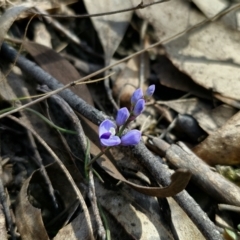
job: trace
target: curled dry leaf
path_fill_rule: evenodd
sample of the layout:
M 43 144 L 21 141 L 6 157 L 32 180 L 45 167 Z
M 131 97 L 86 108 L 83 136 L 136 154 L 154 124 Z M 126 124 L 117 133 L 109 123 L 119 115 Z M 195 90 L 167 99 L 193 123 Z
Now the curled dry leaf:
M 97 160 L 101 167 L 110 175 L 116 179 L 120 180 L 120 181 L 124 182 L 137 191 L 144 194 L 151 196 L 162 197 L 166 197 L 173 196 L 182 191 L 187 185 L 191 177 L 191 173 L 188 171 L 184 169 L 180 169 L 175 172 L 171 177 L 171 184 L 167 187 L 159 188 L 161 187 L 146 187 L 138 185 L 126 180 L 122 175 L 111 162 L 109 162 L 106 158 L 102 157 L 98 160 Z
M 42 213 L 46 208 L 48 211 L 52 211 L 50 218 L 45 218 L 45 223 L 48 229 L 53 229 L 55 230 L 61 228 L 63 224 L 70 219 L 74 213 L 74 209 L 72 207 L 76 201 L 77 197 L 73 190 L 73 188 L 71 184 L 58 165 L 55 163 L 48 166 L 46 170 L 50 179 L 54 189 L 58 192 L 61 199 L 59 206 L 58 213 L 52 209 L 48 209 L 47 202 L 41 201 L 44 196 L 35 191 L 39 191 L 41 193 L 38 188 L 34 188 L 35 186 L 43 181 L 39 170 L 35 171 L 24 183 L 18 197 L 16 204 L 16 220 L 19 231 L 22 239 L 49 239 L 44 224 L 43 226 Z M 31 193 L 36 200 L 40 204 L 42 209 L 35 208 L 29 201 L 29 193 Z M 57 215 L 57 221 L 52 222 Z M 60 210 L 63 210 L 62 214 L 60 214 Z M 86 233 L 88 228 L 85 228 Z M 64 206 L 64 209 L 61 208 Z M 82 217 L 84 218 L 84 214 Z
M 0 35 L 0 46 L 1 46 L 4 39 L 9 29 L 13 23 L 19 16 L 20 14 L 29 9 L 34 5 L 32 4 L 21 4 L 8 9 L 1 17 L 0 20 L 0 30 L 1 28 Z
M 240 150 L 239 146 L 240 138 L 240 127 L 239 123 L 240 119 L 240 111 L 230 119 L 220 128 L 207 137 L 204 141 L 199 144 L 193 149 L 196 154 L 206 162 L 211 165 L 221 164 L 222 165 L 234 165 L 240 163 Z
M 19 232 L 21 236 L 21 239 L 26 240 L 32 239 L 41 240 L 48 240 L 49 238 L 44 226 L 42 219 L 41 212 L 41 210 L 32 206 L 28 199 L 28 190 L 29 184 L 34 173 L 25 181 L 19 193 L 16 203 L 16 222 L 18 229 Z

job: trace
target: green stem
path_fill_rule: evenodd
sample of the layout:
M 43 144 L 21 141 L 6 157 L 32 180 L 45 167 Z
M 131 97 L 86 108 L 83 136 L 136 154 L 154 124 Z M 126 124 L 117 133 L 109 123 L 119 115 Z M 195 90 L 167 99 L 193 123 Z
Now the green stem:
M 87 165 L 87 168 L 89 168 L 92 164 L 93 163 L 100 157 L 108 151 L 111 147 L 109 145 L 108 147 L 101 152 L 100 152 L 92 159 L 91 160 Z
M 111 234 L 107 219 L 104 213 L 100 204 L 98 202 L 98 206 L 99 212 L 101 217 L 105 228 L 106 234 L 106 240 L 111 240 Z
M 93 168 L 92 169 L 92 170 L 96 177 L 103 183 L 104 183 L 104 181 L 97 171 Z
M 48 119 L 38 112 L 30 108 L 25 108 L 24 110 L 30 111 L 31 112 L 38 116 L 42 119 L 49 125 L 52 127 L 53 127 L 58 130 L 64 133 L 73 134 L 78 134 L 74 131 L 65 129 L 58 126 L 53 123 Z M 3 114 L 4 113 L 12 110 L 16 108 L 14 107 L 9 107 L 11 108 L 7 108 L 0 111 L 0 114 Z
M 48 124 L 58 130 L 64 133 L 75 134 L 77 133 L 74 131 L 68 130 L 60 127 L 51 122 L 51 121 L 38 112 L 30 108 L 25 108 L 25 110 L 29 111 L 40 117 L 42 119 Z
M 85 156 L 84 163 L 84 171 L 86 179 L 89 179 L 89 165 L 88 167 L 90 152 L 90 142 L 88 138 L 86 136 L 87 143 Z M 101 177 L 96 170 L 92 168 L 91 170 L 93 171 L 93 172 L 97 177 L 100 181 L 104 183 L 103 179 Z

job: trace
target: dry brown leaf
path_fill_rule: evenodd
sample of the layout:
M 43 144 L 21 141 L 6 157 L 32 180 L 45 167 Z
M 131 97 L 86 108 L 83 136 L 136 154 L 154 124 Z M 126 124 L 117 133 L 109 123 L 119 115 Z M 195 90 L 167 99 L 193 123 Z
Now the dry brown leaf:
M 201 101 L 195 98 L 192 98 L 188 99 L 182 99 L 170 101 L 164 101 L 158 103 L 163 104 L 181 114 L 188 114 L 195 118 L 202 129 L 209 134 L 213 133 L 216 130 L 220 127 L 228 120 L 237 112 L 237 110 L 229 106 L 223 104 L 213 109 L 209 109 L 211 108 L 206 104 L 205 104 Z
M 240 33 L 227 28 L 220 22 L 212 22 L 200 30 L 202 31 L 195 31 L 184 36 L 166 45 L 166 48 L 173 63 L 182 71 L 190 75 L 195 82 L 207 89 L 212 90 L 224 96 L 239 100 L 239 91 L 240 87 L 239 80 L 239 67 L 240 59 L 237 53 L 237 49 L 239 48 L 238 42 L 240 41 Z M 189 45 L 183 46 L 176 42 L 179 41 L 183 43 L 187 41 Z
M 121 41 L 124 35 L 128 25 L 133 13 L 131 10 L 126 12 L 118 13 L 119 14 L 105 15 L 101 16 L 92 18 L 91 19 L 100 39 L 102 45 L 105 53 L 105 61 L 106 65 L 108 65 L 113 55 Z M 85 5 L 89 14 L 101 13 L 113 11 L 117 11 L 118 10 L 132 7 L 131 0 L 120 1 L 122 0 L 112 0 L 98 1 L 84 0 Z
M 48 165 L 46 168 L 47 173 L 50 179 L 52 185 L 55 191 L 58 192 L 64 207 L 67 209 L 71 207 L 77 198 L 77 197 L 73 188 L 73 187 L 70 182 L 66 176 L 63 172 L 60 166 L 55 162 L 55 163 Z M 30 185 L 31 183 L 35 183 L 37 184 L 44 181 L 43 180 L 40 171 L 37 171 L 32 175 Z
M 225 97 L 217 93 L 214 93 L 213 96 L 217 99 L 228 105 L 238 109 L 240 109 L 240 101 L 236 100 L 231 98 Z
M 182 209 L 176 202 L 173 198 L 167 198 L 171 212 L 171 217 L 172 223 L 179 240 L 186 240 L 191 239 L 204 240 L 205 238 L 201 233 L 196 226 Z
M 114 191 L 107 190 L 100 184 L 96 180 L 96 186 L 97 196 L 100 203 L 104 208 L 106 212 L 107 210 L 133 239 L 149 240 L 152 239 L 169 239 L 169 240 L 173 239 L 172 237 L 166 229 L 161 223 L 159 219 L 155 219 L 153 215 L 147 213 L 138 208 L 140 207 L 135 205 L 138 203 L 134 201 L 121 194 L 117 193 Z
M 157 63 L 153 65 L 153 69 L 156 73 L 158 77 L 161 84 L 168 87 L 186 92 L 188 92 L 200 97 L 204 98 L 209 99 L 212 97 L 209 91 L 208 91 L 194 82 L 193 81 L 190 77 L 183 73 L 178 70 L 171 62 L 167 57 L 163 56 L 159 56 L 157 60 Z
M 146 20 L 154 26 L 157 35 L 159 39 L 163 40 L 168 38 L 180 32 L 185 30 L 189 25 L 189 24 L 193 25 L 198 23 L 204 19 L 206 19 L 195 9 L 191 9 L 191 3 L 184 1 L 173 0 L 171 1 L 165 2 L 142 9 L 136 10 L 137 14 L 142 18 Z M 135 5 L 139 4 L 138 0 L 131 0 L 134 6 Z M 155 1 L 153 0 L 145 0 L 144 2 L 145 4 L 150 3 Z
M 74 240 L 85 239 L 89 239 L 89 233 L 87 229 L 87 225 L 83 213 L 80 213 L 72 222 L 61 229 L 60 230 L 57 235 L 52 239 L 55 240 Z M 95 233 L 97 231 L 96 226 L 93 215 L 90 210 L 90 215 L 93 220 L 92 222 L 93 224 L 93 229 Z
M 36 23 L 34 27 L 34 42 L 38 43 L 39 44 L 43 45 L 47 47 L 52 48 L 52 37 L 45 24 L 41 22 L 37 23 Z
M 228 28 L 233 29 L 239 31 L 240 24 L 239 13 L 239 2 L 237 1 L 235 2 L 227 0 L 214 0 L 210 2 L 206 0 L 192 0 L 195 4 L 201 11 L 206 17 L 210 18 L 215 17 L 225 11 L 229 9 L 227 8 L 233 7 L 238 5 L 237 9 L 231 11 L 227 14 L 222 16 L 221 19 L 222 23 L 224 23 Z
M 23 5 L 18 5 L 10 8 L 1 16 L 0 21 L 0 45 L 1 47 L 3 40 L 4 42 L 4 37 L 5 37 L 9 29 L 13 23 L 18 17 L 20 14 L 29 9 L 34 5 L 32 4 L 21 4 Z
M 34 186 L 42 182 L 43 182 L 41 175 L 39 170 L 37 170 L 25 181 L 19 194 L 18 199 L 16 205 L 16 220 L 22 239 L 49 239 L 47 233 L 43 224 L 42 218 L 41 211 L 44 211 L 45 207 L 47 208 L 47 206 L 42 205 L 43 210 L 33 207 L 29 201 L 29 197 L 28 193 L 31 192 L 34 194 L 34 198 L 40 203 L 42 198 L 34 188 Z M 73 213 L 71 207 L 77 198 L 72 186 L 60 167 L 55 163 L 48 166 L 46 170 L 51 181 L 53 188 L 58 192 L 61 197 L 62 205 L 65 209 L 69 209 L 62 214 L 62 221 L 59 217 L 57 223 L 61 225 L 53 225 L 59 227 L 68 219 L 68 215 L 72 216 Z M 29 187 L 32 183 L 33 185 L 30 192 Z M 48 224 L 50 222 L 45 222 Z M 84 218 L 84 214 L 82 217 Z
M 221 105 L 208 111 L 205 111 L 197 112 L 194 116 L 198 122 L 201 127 L 209 134 L 211 134 L 226 123 L 233 115 L 237 113 L 237 111 L 236 109 L 224 104 Z
M 211 18 L 215 16 L 219 13 L 225 9 L 229 6 L 229 1 L 225 0 L 213 0 L 209 2 L 208 0 L 193 0 L 192 2 L 204 13 L 206 17 Z
M 24 42 L 23 44 L 24 48 L 28 51 L 41 68 L 47 72 L 58 80 L 64 85 L 70 82 L 81 78 L 81 77 L 76 69 L 66 60 L 53 50 L 49 48 L 39 44 L 32 42 Z M 77 85 L 71 88 L 72 91 L 83 99 L 87 102 L 93 104 L 93 102 L 88 89 L 86 85 L 84 84 L 80 84 L 82 85 Z
M 1 70 L 0 71 L 0 100 L 1 102 L 4 101 L 8 102 L 9 105 L 12 105 L 13 100 L 17 99 L 17 98 L 14 92 L 11 87 L 8 83 L 6 79 L 4 74 L 3 74 Z M 20 103 L 16 101 L 17 104 Z
M 139 57 L 134 57 L 129 60 L 119 76 L 114 83 L 113 88 L 113 94 L 119 103 L 120 101 L 121 106 L 124 106 L 129 107 L 131 95 L 139 85 Z
M 182 99 L 167 101 L 158 101 L 159 104 L 168 106 L 170 108 L 181 114 L 186 114 L 193 115 L 196 113 L 201 111 L 210 109 L 210 107 L 206 104 L 203 103 L 203 102 L 196 98 L 191 98 L 187 99 Z
M 211 165 L 221 164 L 222 165 L 234 165 L 240 163 L 240 150 L 239 146 L 240 138 L 240 127 L 239 123 L 240 119 L 240 112 L 238 112 L 221 127 L 214 132 L 210 135 L 202 142 L 196 146 L 193 150 L 196 154 L 206 162 Z
M 19 193 L 16 203 L 16 210 L 15 214 L 16 218 L 16 222 L 18 229 L 19 232 L 21 236 L 21 239 L 26 240 L 32 239 L 39 240 L 48 240 L 49 238 L 44 226 L 42 219 L 41 212 L 41 210 L 32 206 L 28 199 L 28 187 L 34 173 L 24 182 L 24 183 Z
M 173 196 L 182 191 L 187 185 L 191 177 L 191 173 L 190 173 L 186 170 L 182 169 L 178 169 L 171 177 L 171 184 L 167 187 L 159 188 L 161 187 L 146 187 L 138 185 L 126 180 L 122 175 L 111 162 L 106 160 L 107 159 L 102 157 L 98 160 L 97 160 L 101 167 L 110 175 L 116 179 L 120 180 L 120 181 L 124 182 L 137 191 L 141 193 L 145 194 L 149 196 L 164 197 Z
M 239 100 L 240 99 L 239 90 L 240 92 L 239 70 L 240 58 L 238 53 L 240 38 L 240 32 L 234 30 L 227 25 L 222 19 L 210 22 L 194 30 L 179 37 L 164 45 L 169 58 L 178 69 L 187 74 L 198 84 L 207 89 L 212 90 L 224 96 Z M 158 38 L 162 40 L 167 39 L 206 19 L 204 15 L 200 13 L 197 9 L 192 7 L 191 2 L 174 0 L 162 4 L 158 6 L 151 7 L 137 11 L 139 15 L 150 22 L 154 26 Z M 228 16 L 232 21 L 236 21 L 236 14 L 229 13 L 225 16 L 225 20 Z M 135 4 L 138 0 L 132 0 Z

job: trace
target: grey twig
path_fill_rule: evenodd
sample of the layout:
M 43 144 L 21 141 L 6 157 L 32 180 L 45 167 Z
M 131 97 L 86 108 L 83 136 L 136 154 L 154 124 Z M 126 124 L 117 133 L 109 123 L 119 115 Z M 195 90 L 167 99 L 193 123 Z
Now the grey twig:
M 90 169 L 89 174 L 89 186 L 88 197 L 91 202 L 91 203 L 93 210 L 94 215 L 98 228 L 98 237 L 99 235 L 100 239 L 105 240 L 106 238 L 106 232 L 103 226 L 103 223 L 101 218 L 100 215 L 97 202 L 96 194 L 95 189 L 94 178 L 93 174 L 92 169 Z
M 37 13 L 38 15 L 45 16 L 50 16 L 56 18 L 86 18 L 93 17 L 104 16 L 109 15 L 116 14 L 129 11 L 133 11 L 138 9 L 142 9 L 153 5 L 169 1 L 170 0 L 161 0 L 159 1 L 153 2 L 145 4 L 144 4 L 142 0 L 139 5 L 130 8 L 122 9 L 114 11 L 101 13 L 91 14 L 73 15 L 68 16 L 64 15 L 60 15 L 54 14 L 55 15 L 45 14 Z M 36 14 L 35 11 L 34 14 Z
M 107 95 L 108 98 L 111 103 L 115 109 L 116 110 L 120 109 L 119 108 L 117 104 L 112 95 L 112 91 L 110 87 L 110 80 L 108 76 L 107 77 L 108 71 L 105 72 L 105 77 L 106 77 L 104 81 L 104 85 Z
M 182 208 L 190 218 L 195 224 L 205 237 L 206 239 L 217 240 L 223 239 L 221 235 L 214 224 L 203 211 L 200 207 L 190 195 L 184 190 L 180 193 L 172 197 L 175 199 L 175 200 Z M 141 143 L 134 147 L 132 149 L 134 155 L 139 161 L 142 164 L 148 169 L 157 181 L 164 186 L 169 185 L 170 181 L 170 172 L 166 171 L 166 167 L 147 149 L 145 145 L 141 141 Z
M 55 209 L 58 209 L 58 205 L 57 200 L 55 196 L 55 194 L 51 181 L 48 176 L 47 172 L 42 162 L 42 159 L 37 148 L 35 141 L 31 133 L 28 129 L 28 126 L 26 129 L 30 144 L 30 148 L 32 152 L 31 154 L 31 158 L 38 166 L 40 170 L 40 172 L 47 186 L 48 191 L 49 195 L 51 198 L 52 204 Z

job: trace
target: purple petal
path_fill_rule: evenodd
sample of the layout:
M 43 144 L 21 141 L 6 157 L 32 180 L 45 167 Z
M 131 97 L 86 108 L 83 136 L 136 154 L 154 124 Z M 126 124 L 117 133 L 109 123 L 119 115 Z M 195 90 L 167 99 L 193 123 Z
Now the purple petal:
M 134 107 L 133 111 L 133 115 L 135 116 L 139 116 L 143 111 L 145 107 L 145 101 L 144 99 L 140 99 L 140 101 L 139 99 Z
M 103 133 L 100 137 L 102 139 L 109 139 L 111 135 L 111 133 L 109 132 L 105 132 L 107 133 Z
M 153 94 L 155 90 L 155 85 L 153 84 L 154 85 L 150 85 L 146 91 L 145 96 L 147 97 L 151 97 Z
M 131 104 L 134 105 L 136 104 L 139 99 L 143 98 L 143 93 L 141 89 L 140 88 L 136 90 L 135 90 L 131 98 Z
M 139 143 L 141 139 L 141 132 L 138 130 L 132 130 L 130 131 L 123 136 L 121 138 L 121 145 L 127 146 L 131 145 L 135 145 Z
M 104 133 L 109 132 L 111 128 L 115 128 L 116 130 L 116 126 L 115 123 L 110 120 L 107 119 L 105 120 L 100 124 L 99 129 L 99 138 L 101 138 L 101 137 Z
M 122 126 L 127 120 L 130 114 L 127 108 L 125 107 L 120 109 L 119 109 L 117 114 L 116 121 L 116 122 L 118 126 Z
M 104 139 L 100 138 L 100 141 L 103 146 L 115 146 L 120 144 L 121 142 L 120 138 L 117 136 L 113 136 L 108 139 Z

